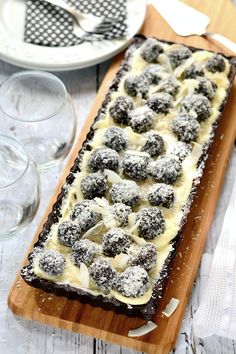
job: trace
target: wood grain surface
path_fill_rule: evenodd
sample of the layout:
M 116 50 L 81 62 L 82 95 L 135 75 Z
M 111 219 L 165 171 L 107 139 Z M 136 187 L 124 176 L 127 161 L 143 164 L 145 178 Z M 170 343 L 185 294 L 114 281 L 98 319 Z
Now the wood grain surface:
M 175 259 L 173 269 L 165 293 L 155 320 L 158 325 L 157 329 L 143 337 L 135 338 L 127 337 L 128 330 L 139 326 L 146 322 L 136 318 L 130 318 L 97 308 L 64 298 L 60 298 L 52 294 L 46 294 L 42 291 L 30 287 L 23 282 L 18 275 L 9 294 L 8 305 L 15 314 L 26 318 L 89 335 L 141 351 L 152 353 L 168 353 L 174 345 L 199 264 L 208 232 L 222 184 L 227 164 L 233 144 L 236 130 L 236 107 L 234 103 L 236 98 L 236 85 L 234 84 L 233 90 L 217 132 L 216 138 L 203 176 L 199 190 L 184 230 L 184 237 L 178 248 L 178 253 Z M 236 12 L 229 1 L 218 0 L 214 2 L 210 0 L 200 2 L 196 0 L 190 2 L 194 7 L 211 15 L 212 22 L 208 30 L 217 31 L 233 40 L 236 40 L 232 25 L 236 17 Z M 153 8 L 149 6 L 146 20 L 141 32 L 148 36 L 153 35 L 164 39 L 176 41 L 203 48 L 215 50 L 220 50 L 217 44 L 198 37 L 183 38 L 176 36 Z M 108 72 L 98 93 L 94 105 L 72 154 L 69 162 L 56 189 L 55 193 L 35 236 L 35 240 L 43 225 L 70 168 L 85 137 L 109 86 L 119 66 L 122 55 L 116 58 Z M 161 315 L 161 312 L 172 296 L 180 299 L 180 305 L 174 314 L 168 319 Z M 214 13 L 210 10 L 214 5 Z M 224 12 L 224 16 L 220 15 Z

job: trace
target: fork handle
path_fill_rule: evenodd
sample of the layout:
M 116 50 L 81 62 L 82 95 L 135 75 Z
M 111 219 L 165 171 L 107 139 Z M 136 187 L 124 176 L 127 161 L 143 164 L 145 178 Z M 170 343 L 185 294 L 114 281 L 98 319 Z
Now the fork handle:
M 72 7 L 68 5 L 65 1 L 61 0 L 43 0 L 51 4 L 59 7 L 69 12 L 72 8 Z
M 73 7 L 69 5 L 63 0 L 43 0 L 51 4 L 59 7 L 63 9 L 68 12 L 71 16 L 73 16 L 76 21 L 77 21 L 77 19 L 76 12 L 80 14 L 81 15 L 82 13 L 78 10 L 77 10 Z
M 235 43 L 223 36 L 222 35 L 210 32 L 207 32 L 202 35 L 205 37 L 210 37 L 217 41 L 227 48 L 232 52 L 235 54 L 236 54 L 236 43 Z

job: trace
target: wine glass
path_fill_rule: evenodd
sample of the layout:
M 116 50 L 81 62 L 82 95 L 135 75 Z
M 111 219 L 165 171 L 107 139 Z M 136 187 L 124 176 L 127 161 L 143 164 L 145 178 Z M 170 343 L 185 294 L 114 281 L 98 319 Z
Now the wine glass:
M 0 239 L 8 238 L 24 229 L 36 214 L 39 205 L 40 191 L 40 181 L 36 165 L 21 143 L 12 138 L 0 134 Z
M 34 71 L 24 71 L 12 75 L 0 85 L 0 108 L 2 115 L 0 122 L 0 132 L 13 137 L 22 142 L 35 161 L 39 170 L 43 171 L 64 159 L 68 154 L 73 144 L 76 133 L 76 120 L 71 98 L 61 80 L 54 75 L 46 72 Z

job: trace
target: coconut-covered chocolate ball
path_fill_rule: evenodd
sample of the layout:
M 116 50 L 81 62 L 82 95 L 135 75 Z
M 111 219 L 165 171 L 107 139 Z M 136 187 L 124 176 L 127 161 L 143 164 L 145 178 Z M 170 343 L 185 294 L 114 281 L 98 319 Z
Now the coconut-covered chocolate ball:
M 123 227 L 127 225 L 128 223 L 128 217 L 129 215 L 132 211 L 131 207 L 122 203 L 115 203 L 112 207 L 111 209 L 112 213 L 113 216 L 116 221 L 116 222 L 119 227 Z
M 108 146 L 107 147 L 117 151 L 118 152 L 119 152 L 127 148 L 128 143 L 128 139 L 127 134 L 125 130 L 117 127 L 112 127 L 107 129 L 104 135 L 104 145 Z
M 117 274 L 115 270 L 107 261 L 103 260 L 98 260 L 93 263 L 92 264 L 89 269 L 90 276 L 95 284 L 104 292 L 107 292 L 113 288 L 116 282 Z
M 127 253 L 128 248 L 130 247 L 131 243 L 130 235 L 124 230 L 120 228 L 115 228 L 110 230 L 103 236 L 102 243 L 103 254 L 109 257 L 114 257 L 119 254 L 122 253 Z
M 97 172 L 96 173 L 92 173 L 82 179 L 81 184 L 81 190 L 85 199 L 92 199 L 96 197 L 100 197 L 104 196 L 106 191 L 108 188 L 107 180 L 101 173 Z
M 72 260 L 75 265 L 80 266 L 81 263 L 83 263 L 87 266 L 91 265 L 95 257 L 98 255 L 99 251 L 97 244 L 87 239 L 82 239 L 84 240 L 76 241 L 74 244 L 72 248 L 72 252 L 71 254 Z
M 100 170 L 108 169 L 110 170 L 117 171 L 119 166 L 119 157 L 118 153 L 114 150 L 109 148 L 100 148 L 94 151 L 93 151 L 88 161 L 88 167 L 90 172 L 96 172 Z
M 144 60 L 150 63 L 154 63 L 157 62 L 159 54 L 163 52 L 163 48 L 162 46 L 158 40 L 154 38 L 148 38 L 141 47 L 140 54 Z
M 172 124 L 172 129 L 180 141 L 186 142 L 195 141 L 197 138 L 200 130 L 200 126 L 197 120 L 191 115 L 187 113 L 181 113 L 173 119 Z
M 42 270 L 49 275 L 53 276 L 57 276 L 61 275 L 64 271 L 66 263 L 65 257 L 59 252 L 55 250 L 45 250 L 42 254 L 39 259 L 39 266 L 41 270 Z
M 156 247 L 154 244 L 150 243 L 146 243 L 146 244 L 139 248 L 137 252 L 135 253 L 130 262 L 130 265 L 133 266 L 140 266 L 146 270 L 147 272 L 151 270 L 152 268 L 156 266 L 157 256 L 157 252 Z
M 162 137 L 159 134 L 152 131 L 145 133 L 144 136 L 147 140 L 145 144 L 142 148 L 142 151 L 146 152 L 152 157 L 154 157 L 158 156 L 163 153 L 165 149 L 164 145 L 164 141 Z
M 200 94 L 191 94 L 193 95 L 189 95 L 182 101 L 183 109 L 189 113 L 193 113 L 198 121 L 201 122 L 207 119 L 211 114 L 211 104 L 207 97 L 204 96 Z
M 116 289 L 118 292 L 124 296 L 129 297 L 136 297 L 144 295 L 145 293 L 149 288 L 150 284 L 150 280 L 148 275 L 145 269 L 139 266 L 129 266 L 124 272 L 120 274 L 117 280 Z
M 110 190 L 110 195 L 113 203 L 122 203 L 129 206 L 134 206 L 140 199 L 141 197 L 140 188 L 134 181 L 124 180 L 123 181 L 113 185 L 111 189 Z
M 223 72 L 225 70 L 226 66 L 225 61 L 222 55 L 218 54 L 215 54 L 211 57 L 210 57 L 206 63 L 206 69 L 211 72 L 214 73 L 219 72 Z
M 140 96 L 144 98 L 147 96 L 149 89 L 149 83 L 147 78 L 142 74 L 140 75 L 131 75 L 127 76 L 124 82 L 124 88 L 127 94 L 132 97 Z
M 155 238 L 159 235 L 164 232 L 165 228 L 165 223 L 161 210 L 157 207 L 146 207 L 148 208 L 144 208 L 137 213 L 136 221 L 138 222 L 138 230 L 139 236 L 145 239 L 151 240 Z
M 61 222 L 58 227 L 57 237 L 60 244 L 70 247 L 80 238 L 82 234 L 82 230 L 81 230 L 79 225 L 69 220 L 68 220 Z
M 189 155 L 192 150 L 192 149 L 191 145 L 183 142 L 177 142 L 170 151 L 170 154 L 176 156 L 181 162 Z
M 165 78 L 159 83 L 159 90 L 160 92 L 164 92 L 170 94 L 174 99 L 177 94 L 180 88 L 180 86 L 177 80 L 174 78 L 170 76 Z
M 81 212 L 88 208 L 91 208 L 94 204 L 95 202 L 91 200 L 83 200 L 79 202 L 78 202 L 73 209 L 71 216 L 72 221 L 73 220 L 75 220 L 80 217 Z
M 212 100 L 215 95 L 217 87 L 216 83 L 209 79 L 204 77 L 200 78 L 198 78 L 198 84 L 195 90 L 196 93 L 199 93 L 205 96 L 210 100 Z
M 165 114 L 169 113 L 169 111 L 173 106 L 173 99 L 171 95 L 167 93 L 163 92 L 162 92 L 155 94 L 150 97 L 147 102 L 148 107 L 158 114 Z
M 186 79 L 194 79 L 200 76 L 204 76 L 204 71 L 200 64 L 191 64 L 190 66 L 186 68 L 183 74 L 183 78 Z
M 162 206 L 168 208 L 169 208 L 173 205 L 174 199 L 174 190 L 172 186 L 162 183 L 158 184 L 155 184 L 149 189 L 148 194 L 148 199 L 149 203 L 153 206 Z
M 128 114 L 134 107 L 132 99 L 129 97 L 124 96 L 120 96 L 116 98 L 116 99 L 111 105 L 109 109 L 110 114 L 116 123 L 121 124 L 127 124 L 127 120 Z
M 140 133 L 146 132 L 152 128 L 154 124 L 155 120 L 155 113 L 146 106 L 142 106 L 144 107 L 139 107 L 129 113 L 128 118 L 128 124 L 135 132 Z
M 151 173 L 156 181 L 162 183 L 171 184 L 173 183 L 181 176 L 182 172 L 182 166 L 179 160 L 174 157 L 165 155 L 166 156 L 162 156 L 153 164 Z
M 186 47 L 183 46 L 179 48 L 174 50 L 169 51 L 167 54 L 170 60 L 171 65 L 173 69 L 174 69 L 183 63 L 184 61 L 192 56 L 192 53 L 190 49 Z
M 151 64 L 145 69 L 144 74 L 146 78 L 147 78 L 150 85 L 157 85 L 162 80 L 163 76 L 163 68 L 161 65 L 155 64 Z
M 135 152 L 131 152 L 126 154 L 122 165 L 124 174 L 132 179 L 139 181 L 145 180 L 148 176 L 148 166 L 150 161 L 150 157 L 148 154 L 144 153 Z
M 97 204 L 92 200 L 85 200 L 76 204 L 71 215 L 71 219 L 76 221 L 76 222 L 81 230 L 82 233 L 84 233 L 97 224 L 101 219 L 101 214 L 93 211 L 92 208 L 94 204 Z

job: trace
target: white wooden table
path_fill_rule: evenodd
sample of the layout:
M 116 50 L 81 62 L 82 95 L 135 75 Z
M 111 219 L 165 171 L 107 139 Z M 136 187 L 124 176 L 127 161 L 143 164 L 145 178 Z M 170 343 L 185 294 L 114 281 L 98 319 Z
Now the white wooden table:
M 38 223 L 42 216 L 56 184 L 63 166 L 59 166 L 41 176 L 42 184 L 42 194 L 40 208 L 33 222 L 25 232 L 10 240 L 0 242 L 0 354 L 51 354 L 55 353 L 78 354 L 134 354 L 135 352 L 119 346 L 106 343 L 102 341 L 63 330 L 57 329 L 15 317 L 7 308 L 7 296 L 11 285 L 30 244 Z M 201 353 L 214 354 L 228 354 L 236 353 L 236 342 L 214 336 L 203 340 L 195 338 L 192 331 L 192 317 L 198 306 L 202 277 L 198 275 L 193 289 L 192 294 L 179 335 L 174 352 L 176 354 L 197 354 Z M 87 69 L 65 73 L 56 73 L 64 82 L 73 99 L 77 115 L 79 132 L 88 114 L 101 81 L 111 62 L 107 62 Z M 236 173 L 236 150 L 235 148 L 230 162 L 224 185 L 209 235 L 205 252 L 213 253 L 220 231 L 226 207 Z M 21 69 L 0 61 L 0 83 L 5 77 Z

